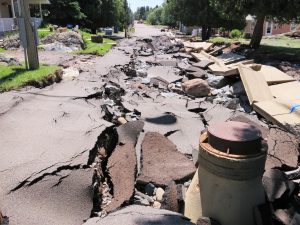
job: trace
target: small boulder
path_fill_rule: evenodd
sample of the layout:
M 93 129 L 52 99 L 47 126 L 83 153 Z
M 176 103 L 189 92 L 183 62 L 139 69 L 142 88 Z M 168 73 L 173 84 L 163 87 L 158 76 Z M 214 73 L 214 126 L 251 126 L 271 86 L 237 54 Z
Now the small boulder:
M 194 96 L 195 97 L 205 97 L 209 95 L 211 91 L 209 86 L 207 82 L 199 78 L 200 79 L 195 79 L 187 81 L 184 83 L 183 83 L 182 87 L 184 91 L 185 92 L 190 95 Z
M 145 193 L 150 196 L 154 196 L 156 187 L 151 183 L 148 183 L 145 187 Z
M 161 202 L 163 198 L 163 196 L 165 192 L 162 188 L 158 188 L 156 192 L 156 200 L 159 202 Z
M 226 86 L 228 84 L 227 79 L 221 76 L 208 75 L 208 77 L 207 81 L 210 86 L 214 88 L 222 88 Z

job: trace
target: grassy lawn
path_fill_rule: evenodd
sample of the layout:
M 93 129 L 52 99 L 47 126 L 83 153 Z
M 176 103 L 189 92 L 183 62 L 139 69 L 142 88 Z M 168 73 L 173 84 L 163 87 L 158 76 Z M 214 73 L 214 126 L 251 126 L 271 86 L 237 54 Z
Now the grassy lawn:
M 227 43 L 231 44 L 232 43 L 239 42 L 243 44 L 249 44 L 250 42 L 250 40 L 242 39 L 243 38 L 238 39 L 234 39 L 221 37 L 213 37 L 209 39 L 209 43 L 210 42 L 217 44 Z
M 0 53 L 2 53 L 6 51 L 5 49 L 1 48 L 0 49 Z
M 42 65 L 41 64 L 40 69 L 32 71 L 26 70 L 24 66 L 0 66 L 0 92 L 6 91 L 24 86 L 28 84 L 29 82 L 36 81 L 38 82 L 44 80 L 42 79 L 46 77 L 49 75 L 54 73 L 59 68 L 58 66 L 50 65 Z
M 254 54 L 255 55 L 262 57 L 265 55 L 267 55 L 272 58 L 280 60 L 296 61 L 300 61 L 300 41 L 299 39 L 295 39 L 284 36 L 275 36 L 271 37 L 264 37 L 262 40 L 260 48 L 255 51 Z M 239 42 L 243 44 L 249 44 L 251 40 L 241 39 L 234 39 L 219 37 L 214 37 L 209 40 L 210 42 L 217 43 L 230 43 Z
M 51 32 L 49 29 L 45 28 L 43 29 L 38 29 L 38 33 L 39 39 L 42 39 L 48 36 L 54 32 Z
M 75 52 L 78 54 L 94 54 L 102 56 L 106 54 L 116 42 L 110 39 L 104 38 L 102 44 L 92 42 L 91 39 L 92 34 L 86 32 L 80 31 L 81 35 L 82 34 L 84 41 L 86 45 L 86 48 L 82 50 Z M 103 35 L 103 33 L 98 33 L 98 35 Z

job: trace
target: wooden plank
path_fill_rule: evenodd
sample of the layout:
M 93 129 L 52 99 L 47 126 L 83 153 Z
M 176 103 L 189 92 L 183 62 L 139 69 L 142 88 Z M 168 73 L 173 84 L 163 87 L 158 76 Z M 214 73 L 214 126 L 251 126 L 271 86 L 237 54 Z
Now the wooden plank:
M 214 43 L 202 42 L 194 42 L 186 41 L 188 42 L 183 42 L 185 48 L 191 48 L 197 51 L 198 49 L 198 51 L 201 50 L 208 51 L 212 48 L 213 44 Z
M 277 125 L 288 128 L 291 126 L 299 125 L 300 123 L 300 110 L 294 111 L 296 112 L 291 113 L 291 107 L 295 104 L 300 104 L 300 100 L 294 101 L 284 101 L 272 100 L 270 101 L 265 101 L 254 103 L 253 106 L 254 110 L 260 114 L 265 118 L 271 122 Z
M 265 78 L 265 79 L 269 85 L 271 85 L 295 81 L 295 79 L 285 73 L 274 67 L 265 65 L 256 64 L 250 66 L 253 70 L 261 72 Z
M 281 84 L 273 85 L 269 87 L 273 96 L 278 99 L 284 100 L 288 100 L 292 101 L 295 100 L 300 100 L 300 82 L 296 81 L 292 82 L 290 82 Z
M 256 102 L 273 100 L 274 98 L 269 88 L 265 79 L 261 72 L 254 71 L 254 70 L 246 66 L 240 64 L 238 67 L 239 72 L 246 91 L 250 104 L 252 104 Z
M 272 85 L 273 84 L 283 83 L 293 81 L 295 81 L 295 79 L 283 72 L 276 68 L 272 66 L 262 65 L 260 70 L 264 75 L 265 78 L 268 84 Z
M 245 61 L 238 62 L 233 64 L 227 65 L 223 63 L 223 65 L 221 64 L 216 64 L 209 66 L 209 68 L 212 72 L 214 75 L 221 76 L 230 76 L 239 75 L 239 73 L 238 66 L 242 64 L 243 65 L 251 64 L 255 61 L 251 60 L 243 60 Z

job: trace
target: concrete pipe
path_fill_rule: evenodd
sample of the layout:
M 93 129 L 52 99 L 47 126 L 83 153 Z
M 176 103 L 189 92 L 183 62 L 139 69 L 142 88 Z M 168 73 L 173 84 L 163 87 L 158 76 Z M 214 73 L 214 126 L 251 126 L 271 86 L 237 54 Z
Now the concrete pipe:
M 198 170 L 202 212 L 202 216 L 213 218 L 217 220 L 223 225 L 255 225 L 254 216 L 254 207 L 261 204 L 265 203 L 265 195 L 262 182 L 267 152 L 267 148 L 263 141 L 261 133 L 256 127 L 244 123 L 236 122 L 228 122 L 215 125 L 208 128 L 207 132 L 200 137 L 199 161 L 199 168 Z

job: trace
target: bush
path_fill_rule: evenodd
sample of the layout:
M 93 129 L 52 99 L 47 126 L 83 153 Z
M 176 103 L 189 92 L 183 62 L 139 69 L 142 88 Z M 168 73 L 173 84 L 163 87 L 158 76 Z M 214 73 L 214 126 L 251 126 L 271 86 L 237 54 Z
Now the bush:
M 241 30 L 235 29 L 231 31 L 230 36 L 230 37 L 235 39 L 240 38 L 244 37 L 243 36 L 243 32 L 239 31 Z

